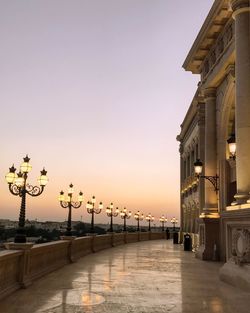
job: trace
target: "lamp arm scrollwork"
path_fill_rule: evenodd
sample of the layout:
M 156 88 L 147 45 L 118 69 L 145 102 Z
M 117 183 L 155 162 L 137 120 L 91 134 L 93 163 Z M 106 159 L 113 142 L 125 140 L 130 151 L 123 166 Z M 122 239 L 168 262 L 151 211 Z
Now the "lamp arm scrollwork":
M 35 197 L 41 195 L 44 189 L 44 186 L 38 187 L 40 186 L 33 186 L 29 184 L 27 184 L 26 187 L 26 192 L 31 196 Z
M 100 214 L 102 210 L 103 209 L 96 208 L 92 209 L 94 210 L 94 214 Z
M 78 201 L 74 202 L 72 200 L 71 205 L 72 207 L 76 209 L 80 207 L 82 203 Z
M 219 176 L 217 174 L 214 176 L 200 176 L 198 177 L 206 179 L 211 182 L 214 187 L 214 190 L 217 194 L 219 190 L 218 182 Z
M 60 201 L 60 205 L 64 208 L 68 208 L 69 207 L 69 203 L 65 201 Z
M 11 193 L 12 194 L 16 196 L 22 196 L 21 187 L 20 189 L 17 185 L 13 184 L 9 184 L 9 190 Z

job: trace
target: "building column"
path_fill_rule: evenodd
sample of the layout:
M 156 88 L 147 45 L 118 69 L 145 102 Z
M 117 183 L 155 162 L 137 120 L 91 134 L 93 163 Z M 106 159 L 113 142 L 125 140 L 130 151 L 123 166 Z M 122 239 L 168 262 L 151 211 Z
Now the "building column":
M 209 88 L 204 90 L 205 106 L 205 160 L 204 164 L 205 170 L 204 172 L 205 176 L 215 176 L 217 172 L 217 163 L 216 126 L 216 88 Z M 211 182 L 205 179 L 205 205 L 203 210 L 205 215 L 209 215 L 209 214 L 218 212 L 218 206 L 217 195 Z
M 249 0 L 231 0 L 231 4 L 233 12 L 233 16 L 235 19 L 235 39 L 236 59 L 235 63 L 236 95 L 236 132 L 237 152 L 236 161 L 237 195 L 236 193 L 235 198 L 238 204 L 245 203 L 249 197 L 250 187 L 250 163 L 249 159 L 250 153 L 250 147 L 249 143 L 250 133 L 250 4 Z

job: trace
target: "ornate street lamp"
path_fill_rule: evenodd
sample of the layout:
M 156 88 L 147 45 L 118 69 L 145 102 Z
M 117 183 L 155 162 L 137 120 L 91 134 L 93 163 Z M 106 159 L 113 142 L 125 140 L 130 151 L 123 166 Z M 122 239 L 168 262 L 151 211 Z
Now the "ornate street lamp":
M 229 149 L 230 157 L 230 159 L 231 157 L 234 161 L 236 157 L 236 147 L 237 149 L 236 145 L 235 134 L 231 134 L 231 135 L 227 141 Z
M 163 216 L 165 215 L 162 215 L 159 219 L 160 223 L 161 221 L 162 226 L 162 230 L 164 233 L 164 224 L 169 220 Z
M 195 174 L 198 179 L 203 178 L 208 180 L 214 186 L 214 190 L 217 194 L 219 189 L 218 185 L 218 181 L 219 177 L 217 174 L 214 176 L 209 176 L 201 175 L 203 168 L 203 163 L 199 160 L 201 159 L 197 159 L 195 163 L 194 161 L 194 166 Z
M 74 194 L 73 185 L 71 184 L 70 183 L 67 196 L 65 196 L 63 191 L 60 192 L 59 199 L 61 207 L 69 209 L 68 214 L 67 229 L 65 235 L 68 236 L 72 236 L 71 226 L 72 214 L 72 208 L 76 208 L 74 209 L 80 208 L 81 204 L 82 206 L 83 198 L 83 194 L 80 190 L 78 197 L 78 201 L 76 202 L 72 200 L 73 192 Z
M 123 231 L 125 232 L 126 230 L 126 221 L 128 218 L 129 220 L 132 214 L 131 211 L 126 212 L 128 211 L 127 210 L 125 207 L 122 211 L 121 209 L 120 216 L 124 221 Z
M 148 229 L 148 231 L 151 231 L 151 221 L 154 221 L 154 218 L 151 214 L 150 212 L 146 217 L 146 221 L 147 220 L 149 224 Z
M 171 222 L 173 225 L 173 232 L 175 232 L 175 226 L 178 222 L 178 221 L 174 216 L 171 220 Z
M 27 194 L 33 197 L 36 197 L 42 194 L 44 188 L 48 181 L 47 175 L 46 177 L 47 172 L 44 168 L 41 172 L 41 174 L 38 179 L 39 186 L 34 186 L 27 183 L 28 173 L 31 171 L 32 167 L 30 163 L 29 164 L 30 159 L 27 154 L 26 157 L 22 159 L 25 161 L 21 164 L 19 173 L 16 174 L 16 169 L 14 165 L 9 169 L 9 173 L 4 177 L 9 185 L 9 190 L 13 195 L 21 197 L 21 205 L 19 219 L 18 228 L 15 236 L 14 243 L 26 243 L 25 224 L 26 202 L 26 194 Z
M 117 217 L 119 213 L 119 209 L 117 207 L 115 211 L 114 212 L 114 207 L 113 202 L 112 204 L 111 202 L 109 207 L 107 207 L 106 212 L 107 216 L 110 217 L 110 225 L 109 232 L 113 232 L 113 217 Z
M 141 213 L 139 212 L 141 211 L 136 211 L 138 212 L 134 214 L 134 217 L 137 222 L 137 232 L 141 231 L 140 230 L 140 223 L 139 225 L 140 221 L 142 221 L 144 219 L 144 215 Z
M 91 213 L 91 227 L 90 232 L 93 233 L 94 233 L 94 215 L 96 214 L 100 214 L 103 208 L 103 206 L 102 202 L 100 202 L 98 208 L 95 208 L 95 206 L 96 200 L 94 195 L 91 200 L 92 201 L 88 201 L 86 205 L 87 211 L 90 215 Z

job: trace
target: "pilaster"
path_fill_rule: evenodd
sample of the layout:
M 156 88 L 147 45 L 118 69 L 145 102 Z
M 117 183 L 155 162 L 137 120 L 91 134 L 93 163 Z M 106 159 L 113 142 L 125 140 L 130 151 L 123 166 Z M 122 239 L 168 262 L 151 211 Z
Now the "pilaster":
M 209 88 L 204 90 L 205 108 L 205 158 L 204 162 L 205 170 L 205 176 L 215 176 L 217 171 L 217 156 L 216 133 L 216 88 Z M 205 180 L 205 199 L 204 214 L 210 214 L 218 211 L 217 194 L 215 193 L 214 188 L 210 181 Z
M 235 38 L 236 60 L 235 70 L 236 82 L 236 131 L 237 153 L 236 171 L 237 183 L 237 193 L 235 197 L 237 204 L 247 203 L 245 201 L 249 198 L 250 186 L 250 164 L 249 160 L 250 150 L 249 140 L 250 132 L 250 4 L 249 0 L 231 0 L 231 6 L 233 11 L 233 15 L 235 19 Z

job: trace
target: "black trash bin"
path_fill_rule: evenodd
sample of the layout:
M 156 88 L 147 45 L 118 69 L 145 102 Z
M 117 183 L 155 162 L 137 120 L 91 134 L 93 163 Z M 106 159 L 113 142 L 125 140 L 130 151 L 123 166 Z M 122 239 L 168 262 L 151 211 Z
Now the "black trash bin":
M 184 237 L 184 251 L 192 251 L 192 239 L 190 235 L 189 234 L 185 234 Z
M 173 232 L 173 244 L 178 244 L 178 232 Z

